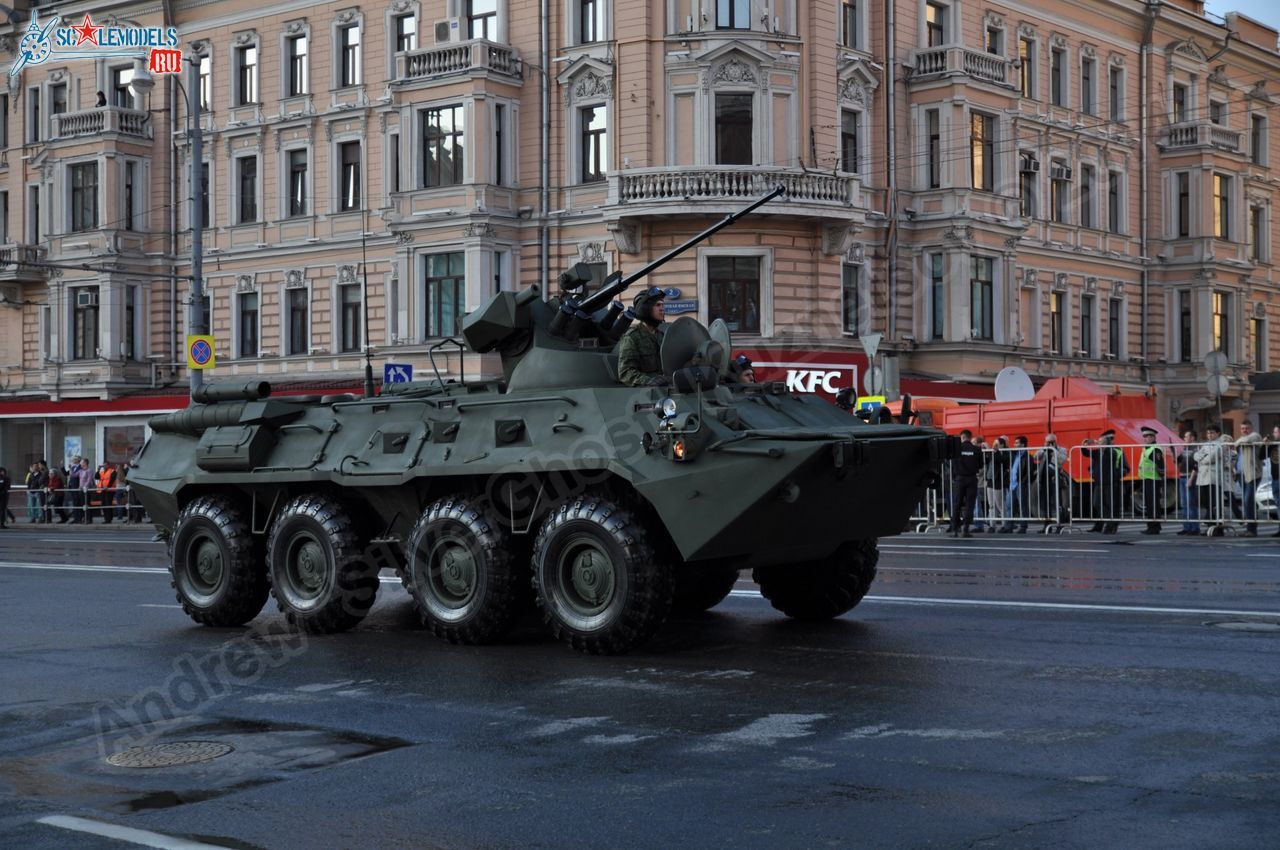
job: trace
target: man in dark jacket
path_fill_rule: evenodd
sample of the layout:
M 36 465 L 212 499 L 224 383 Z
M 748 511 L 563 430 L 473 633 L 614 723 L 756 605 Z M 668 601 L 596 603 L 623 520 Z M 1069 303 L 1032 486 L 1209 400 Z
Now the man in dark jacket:
M 960 432 L 961 442 L 958 456 L 952 461 L 953 495 L 953 509 L 951 517 L 950 531 L 953 537 L 972 537 L 970 530 L 976 498 L 979 474 L 982 467 L 981 451 L 973 444 L 971 432 L 967 429 Z
M 1123 497 L 1122 488 L 1124 476 L 1129 472 L 1129 465 L 1122 451 L 1114 445 L 1115 431 L 1109 428 L 1100 435 L 1098 446 L 1084 450 L 1090 461 L 1094 483 L 1095 523 L 1091 530 L 1100 533 L 1116 533 L 1118 529 L 1118 516 L 1123 507 Z

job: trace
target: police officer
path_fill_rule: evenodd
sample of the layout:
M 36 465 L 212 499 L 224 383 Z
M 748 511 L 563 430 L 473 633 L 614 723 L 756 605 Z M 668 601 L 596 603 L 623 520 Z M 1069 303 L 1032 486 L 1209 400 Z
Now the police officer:
M 1130 469 L 1122 451 L 1114 445 L 1115 429 L 1108 429 L 1100 435 L 1098 448 L 1085 451 L 1091 458 L 1091 465 L 1094 481 L 1094 501 L 1097 513 L 1092 531 L 1109 534 L 1118 533 L 1118 522 L 1116 518 L 1123 505 L 1122 481 Z
M 960 433 L 961 442 L 958 455 L 952 463 L 953 493 L 953 508 L 951 517 L 950 530 L 953 537 L 973 537 L 970 531 L 976 499 L 979 473 L 982 467 L 982 452 L 972 441 L 972 433 L 966 429 Z
M 1144 515 L 1147 520 L 1147 527 L 1140 533 L 1149 535 L 1161 533 L 1161 523 L 1157 521 L 1163 506 L 1164 464 L 1163 450 L 1155 443 L 1157 433 L 1155 429 L 1143 426 L 1141 430 L 1144 442 L 1138 465 L 1138 477 L 1141 484 L 1144 502 Z
M 662 372 L 660 354 L 662 332 L 661 327 L 665 317 L 665 294 L 661 288 L 651 287 L 638 294 L 633 301 L 633 311 L 638 321 L 632 324 L 622 338 L 619 347 L 619 379 L 628 386 L 665 386 L 670 382 Z

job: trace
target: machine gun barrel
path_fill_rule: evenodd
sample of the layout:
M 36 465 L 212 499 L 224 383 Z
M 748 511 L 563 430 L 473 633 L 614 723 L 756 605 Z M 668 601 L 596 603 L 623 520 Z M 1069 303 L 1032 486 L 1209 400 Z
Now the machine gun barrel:
M 637 280 L 644 277 L 700 242 L 706 239 L 772 200 L 785 193 L 785 185 L 781 184 L 742 210 L 729 214 L 723 219 L 635 272 L 621 278 L 612 285 L 605 287 L 590 295 L 577 306 L 580 311 L 590 314 L 603 307 Z
M 227 401 L 254 401 L 264 399 L 271 395 L 271 385 L 265 381 L 251 381 L 243 384 L 235 384 L 213 383 L 205 384 L 195 389 L 192 394 L 193 402 L 205 404 Z

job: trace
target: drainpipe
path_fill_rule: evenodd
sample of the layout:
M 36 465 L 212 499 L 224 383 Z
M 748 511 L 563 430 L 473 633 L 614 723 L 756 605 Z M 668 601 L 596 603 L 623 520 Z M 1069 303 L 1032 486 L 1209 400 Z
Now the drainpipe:
M 167 239 L 167 253 L 170 258 L 169 301 L 170 305 L 168 375 L 170 381 L 176 377 L 176 365 L 178 356 L 177 343 L 177 298 L 176 277 L 178 272 L 177 255 L 177 230 L 178 224 L 176 175 L 177 143 L 173 133 L 174 123 L 173 109 L 176 99 L 174 75 L 167 75 L 166 107 L 166 134 L 168 141 L 168 178 L 169 204 L 168 208 L 169 224 Z M 163 0 L 164 27 L 176 26 L 171 0 Z
M 544 295 L 550 292 L 549 224 L 550 188 L 550 143 L 551 129 L 549 68 L 551 69 L 549 0 L 540 0 L 541 104 L 539 221 L 540 265 L 541 288 Z
M 895 12 L 896 0 L 886 0 L 886 22 L 885 29 L 886 51 L 885 73 L 886 81 L 886 154 L 887 172 L 886 185 L 887 191 L 885 212 L 887 220 L 886 247 L 887 310 L 886 325 L 888 341 L 896 339 L 896 301 L 895 297 L 898 236 L 898 217 L 896 159 L 896 103 Z
M 1148 90 L 1153 28 L 1161 6 L 1160 0 L 1147 0 L 1143 35 L 1140 53 L 1139 118 L 1140 224 L 1140 311 L 1141 343 L 1140 350 L 1143 361 L 1144 383 L 1150 385 L 1149 340 L 1149 261 L 1148 147 Z

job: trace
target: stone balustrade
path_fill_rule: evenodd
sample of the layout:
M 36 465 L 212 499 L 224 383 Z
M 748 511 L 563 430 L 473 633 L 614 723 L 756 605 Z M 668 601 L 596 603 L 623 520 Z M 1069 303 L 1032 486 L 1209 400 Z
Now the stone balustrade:
M 397 58 L 399 78 L 404 81 L 417 80 L 475 71 L 489 71 L 499 74 L 518 78 L 523 76 L 522 62 L 514 48 L 478 39 L 466 42 L 438 45 L 401 54 Z

